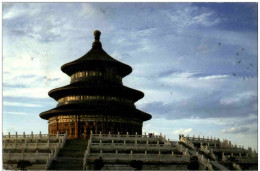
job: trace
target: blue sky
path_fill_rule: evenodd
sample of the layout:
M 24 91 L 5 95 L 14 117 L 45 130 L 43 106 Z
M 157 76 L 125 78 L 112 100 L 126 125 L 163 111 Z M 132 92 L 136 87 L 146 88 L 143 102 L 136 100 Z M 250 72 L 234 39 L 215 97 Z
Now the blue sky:
M 137 108 L 152 114 L 153 118 L 144 123 L 143 132 L 161 132 L 171 139 L 177 140 L 179 133 L 215 137 L 222 139 L 226 138 L 236 144 L 257 149 L 257 66 L 257 30 L 258 24 L 257 3 L 168 3 L 3 3 L 3 132 L 40 132 L 47 133 L 47 121 L 40 119 L 39 113 L 55 107 L 57 102 L 48 96 L 49 90 L 69 84 L 70 78 L 60 70 L 61 66 L 82 56 L 90 49 L 93 41 L 93 31 L 98 29 L 102 32 L 101 41 L 106 52 L 115 58 L 133 67 L 133 72 L 123 79 L 124 85 L 140 90 L 145 93 L 145 97 L 136 103 Z

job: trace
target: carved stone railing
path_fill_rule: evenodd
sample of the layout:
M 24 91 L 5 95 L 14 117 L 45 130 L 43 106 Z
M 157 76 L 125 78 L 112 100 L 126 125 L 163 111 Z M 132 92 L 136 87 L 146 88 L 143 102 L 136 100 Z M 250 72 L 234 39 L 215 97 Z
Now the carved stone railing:
M 173 145 L 157 144 L 141 144 L 135 143 L 137 144 L 129 143 L 104 143 L 100 142 L 102 143 L 91 143 L 91 148 L 94 149 L 105 149 L 103 150 L 110 149 L 114 150 L 119 149 L 127 149 L 132 150 L 130 149 L 143 150 L 178 150 L 177 147 L 177 145 L 171 146 Z
M 234 163 L 233 162 L 232 166 L 234 169 L 235 170 L 242 170 L 238 164 Z
M 179 141 L 183 143 L 189 147 L 194 150 L 195 148 L 193 144 L 194 143 L 192 143 L 185 138 L 183 137 L 181 137 Z
M 86 168 L 87 163 L 87 159 L 90 153 L 90 149 L 92 145 L 92 141 L 93 137 L 92 139 L 93 135 L 91 131 L 91 133 L 90 138 L 88 142 L 87 149 L 88 150 L 85 150 L 83 161 L 83 170 L 87 169 Z
M 192 141 L 207 142 L 219 142 L 220 140 L 214 137 L 215 138 L 210 137 L 212 138 L 206 137 L 208 138 L 204 138 L 204 135 L 201 139 L 200 136 L 196 137 L 193 135 L 193 137 L 189 137 L 189 135 L 185 136 L 182 137 L 186 138 L 188 141 Z
M 201 143 L 200 147 L 200 151 L 207 155 L 209 154 L 209 151 L 207 146 L 204 147 Z
M 57 137 L 61 137 L 59 140 L 59 142 L 56 147 L 54 153 L 50 155 L 49 156 L 46 162 L 46 165 L 45 170 L 49 170 L 48 169 L 51 165 L 52 161 L 57 158 L 59 152 L 61 148 L 63 148 L 66 142 L 67 138 L 67 131 L 64 135 L 63 133 L 62 136 L 59 136 L 57 133 Z
M 87 160 L 89 161 L 93 161 L 95 160 L 100 158 L 98 157 L 102 157 L 103 160 L 108 161 L 114 161 L 118 160 L 122 161 L 129 162 L 133 160 L 139 160 L 145 162 L 171 162 L 182 163 L 186 163 L 190 162 L 190 160 L 189 156 L 185 155 L 180 155 L 162 154 L 132 154 L 134 153 L 128 154 L 124 154 L 106 153 L 99 153 L 95 154 L 95 153 L 93 154 L 88 154 L 88 156 Z
M 67 138 L 67 134 L 55 134 L 57 135 L 41 134 L 41 131 L 40 134 L 34 134 L 28 135 L 22 134 L 24 135 L 18 135 L 17 133 L 14 135 L 10 135 L 10 133 L 7 135 L 3 135 L 3 147 L 1 147 L 5 150 L 8 150 L 8 153 L 3 153 L 3 159 L 6 160 L 28 160 L 34 162 L 32 161 L 41 160 L 46 160 L 46 164 L 45 169 L 48 169 L 52 162 L 52 160 L 56 158 L 60 149 L 63 148 Z M 38 153 L 39 150 L 42 150 L 49 149 L 51 153 L 41 153 L 43 152 Z M 30 150 L 35 150 L 35 153 L 25 153 L 24 151 L 29 149 Z M 20 150 L 23 152 L 19 153 L 13 153 L 9 152 L 12 150 Z M 50 141 L 54 141 L 54 140 L 58 142 L 56 143 L 50 143 Z M 42 141 L 46 141 L 46 143 L 42 143 Z M 35 142 L 36 143 L 31 143 L 31 142 Z M 38 142 L 40 141 L 41 143 Z
M 16 150 L 29 149 L 31 150 L 36 149 L 55 149 L 57 144 L 58 143 L 48 143 L 50 142 L 44 143 L 9 143 L 3 142 L 3 144 L 2 148 L 5 150 L 18 149 Z
M 210 160 L 205 158 L 204 155 L 201 155 L 197 153 L 196 155 L 198 156 L 198 160 L 199 164 L 203 167 L 204 170 L 213 170 L 213 168 L 211 164 L 210 165 Z
M 47 157 L 48 159 L 50 153 L 26 153 L 22 151 L 22 153 L 3 153 L 3 159 L 4 161 L 13 160 L 28 160 L 32 162 L 38 160 L 47 160 Z
M 49 155 L 46 162 L 45 169 L 46 170 L 48 170 L 50 167 L 54 158 L 52 153 L 50 154 Z
M 159 136 L 157 135 L 136 135 L 138 134 L 134 135 L 124 134 L 123 135 L 119 134 L 92 134 L 93 141 L 94 140 L 101 140 L 99 139 L 106 140 L 134 140 L 132 141 L 136 140 L 140 140 L 144 141 L 148 140 L 153 141 L 158 141 L 158 139 L 164 141 L 166 140 L 167 141 L 165 138 L 160 135 Z
M 61 138 L 65 136 L 65 134 L 60 134 L 58 133 L 54 135 L 46 134 L 41 134 L 41 132 L 38 134 L 33 134 L 33 132 L 30 133 L 32 134 L 25 134 L 25 132 L 21 135 L 17 134 L 17 133 L 16 131 L 15 135 L 11 135 L 9 131 L 8 135 L 2 135 L 2 137 L 3 141 L 8 140 L 26 140 L 24 139 L 31 140 L 50 140 L 63 139 Z

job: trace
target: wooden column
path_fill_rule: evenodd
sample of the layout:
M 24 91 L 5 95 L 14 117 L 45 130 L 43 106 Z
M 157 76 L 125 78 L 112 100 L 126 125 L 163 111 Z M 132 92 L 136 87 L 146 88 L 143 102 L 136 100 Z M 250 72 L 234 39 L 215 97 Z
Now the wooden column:
M 59 119 L 56 119 L 56 123 L 57 121 L 56 126 L 56 134 L 59 130 L 59 126 L 58 123 Z
M 85 124 L 84 129 L 84 139 L 87 139 L 87 126 Z
M 69 129 L 69 138 L 73 137 L 72 136 L 72 126 L 70 126 Z
M 97 124 L 94 120 L 94 126 L 95 130 L 94 133 L 97 134 L 98 134 L 98 130 L 97 127 L 98 129 Z
M 78 122 L 76 118 L 75 125 L 75 136 L 73 137 L 78 138 Z

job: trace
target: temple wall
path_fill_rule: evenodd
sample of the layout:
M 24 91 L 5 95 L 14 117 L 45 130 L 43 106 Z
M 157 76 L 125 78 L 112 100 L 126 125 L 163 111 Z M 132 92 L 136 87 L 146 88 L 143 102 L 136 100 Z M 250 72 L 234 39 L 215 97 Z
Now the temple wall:
M 49 134 L 57 134 L 57 132 L 62 133 L 63 133 L 67 132 L 68 136 L 69 139 L 80 138 L 82 138 L 87 139 L 92 131 L 95 134 L 99 134 L 100 132 L 103 134 L 108 134 L 109 132 L 112 134 L 118 134 L 118 132 L 121 134 L 125 134 L 128 132 L 131 136 L 131 134 L 135 134 L 137 132 L 138 135 L 142 134 L 142 121 L 135 119 L 127 119 L 123 117 L 116 116 L 112 116 L 105 118 L 100 115 L 79 115 L 81 116 L 75 115 L 66 115 L 68 116 L 63 116 L 53 117 L 49 119 Z

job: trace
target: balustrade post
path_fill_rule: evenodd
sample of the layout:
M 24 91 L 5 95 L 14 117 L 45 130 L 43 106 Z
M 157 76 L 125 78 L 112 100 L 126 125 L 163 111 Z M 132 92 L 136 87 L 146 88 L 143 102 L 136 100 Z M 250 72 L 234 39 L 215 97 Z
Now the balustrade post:
M 14 149 L 18 148 L 17 147 L 17 141 L 15 139 L 15 145 Z
M 17 131 L 15 134 L 15 140 L 17 140 L 18 134 L 17 136 Z
M 25 132 L 23 132 L 23 139 L 25 139 Z
M 24 150 L 22 150 L 22 160 L 24 160 Z
M 33 130 L 31 133 L 31 139 L 33 139 Z
M 38 139 L 36 139 L 36 150 L 38 147 Z
M 115 153 L 118 154 L 118 150 L 116 150 Z
M 8 132 L 8 138 L 10 141 L 10 132 Z
M 137 140 L 135 140 L 135 146 L 137 144 Z
M 37 149 L 35 154 L 36 160 L 38 160 L 38 151 Z
M 225 159 L 225 154 L 226 153 L 222 152 L 222 161 L 226 160 Z
M 145 149 L 145 155 L 147 155 L 147 151 Z
M 42 135 L 41 134 L 41 130 L 39 133 L 39 139 L 41 139 Z
M 25 148 L 27 148 L 27 139 L 25 139 Z
M 148 139 L 146 142 L 147 146 L 148 144 Z
M 119 137 L 120 133 L 118 130 L 118 135 Z
M 158 154 L 161 155 L 161 152 L 160 149 Z
M 127 132 L 126 136 L 127 134 L 127 138 L 129 136 L 129 132 Z
M 49 139 L 48 138 L 47 143 L 48 149 L 50 146 Z
M 11 157 L 10 154 L 10 150 L 8 150 L 8 159 L 9 161 Z
M 172 151 L 172 155 L 174 155 L 174 151 Z
M 59 137 L 59 131 L 57 131 L 56 138 L 57 140 Z

